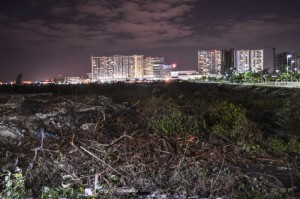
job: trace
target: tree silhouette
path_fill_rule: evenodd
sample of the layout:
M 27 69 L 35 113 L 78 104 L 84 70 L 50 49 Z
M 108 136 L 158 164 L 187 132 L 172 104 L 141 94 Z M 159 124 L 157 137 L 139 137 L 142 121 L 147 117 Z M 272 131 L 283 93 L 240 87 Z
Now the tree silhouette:
M 17 77 L 16 81 L 16 85 L 21 85 L 22 83 L 22 75 L 24 74 L 20 73 Z

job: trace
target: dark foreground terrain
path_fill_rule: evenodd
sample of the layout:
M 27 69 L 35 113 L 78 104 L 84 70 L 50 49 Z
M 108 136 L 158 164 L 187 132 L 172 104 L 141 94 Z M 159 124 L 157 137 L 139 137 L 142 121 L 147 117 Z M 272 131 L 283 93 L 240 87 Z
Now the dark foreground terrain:
M 219 198 L 296 198 L 300 196 L 299 156 L 300 150 L 300 93 L 297 89 L 211 84 L 197 84 L 181 82 L 181 83 L 78 85 L 58 86 L 22 86 L 16 87 L 0 86 L 0 157 L 1 181 L 0 198 L 6 198 Z

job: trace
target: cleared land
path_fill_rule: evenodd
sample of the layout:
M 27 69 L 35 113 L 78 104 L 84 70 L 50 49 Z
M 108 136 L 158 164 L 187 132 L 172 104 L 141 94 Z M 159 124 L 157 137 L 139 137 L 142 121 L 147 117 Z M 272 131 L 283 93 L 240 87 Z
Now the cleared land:
M 0 87 L 0 133 L 1 137 L 0 154 L 0 165 L 2 176 L 1 193 L 4 198 L 13 193 L 21 198 L 34 196 L 38 198 L 53 198 L 58 196 L 70 198 L 89 198 L 88 193 L 98 198 L 146 198 L 152 195 L 158 198 L 185 197 L 202 198 L 279 198 L 296 197 L 300 191 L 299 164 L 300 142 L 298 137 L 300 130 L 300 91 L 290 88 L 273 88 L 235 85 L 183 83 L 164 83 L 143 84 L 116 84 L 68 86 Z

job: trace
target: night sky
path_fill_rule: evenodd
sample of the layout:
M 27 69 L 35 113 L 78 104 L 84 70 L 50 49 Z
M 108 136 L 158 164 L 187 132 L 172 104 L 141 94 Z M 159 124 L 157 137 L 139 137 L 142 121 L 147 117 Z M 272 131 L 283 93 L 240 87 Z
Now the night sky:
M 23 72 L 23 80 L 40 80 L 52 78 L 60 74 L 64 76 L 81 76 L 86 77 L 86 73 L 91 71 L 90 55 L 98 56 L 142 54 L 146 56 L 164 56 L 167 63 L 177 62 L 178 70 L 197 70 L 197 49 L 220 49 L 225 48 L 248 49 L 265 49 L 265 67 L 272 67 L 272 51 L 264 46 L 275 46 L 279 52 L 288 51 L 300 52 L 300 0 L 168 0 L 66 0 L 62 1 L 56 0 L 1 0 L 0 13 L 0 82 L 14 81 L 19 73 Z

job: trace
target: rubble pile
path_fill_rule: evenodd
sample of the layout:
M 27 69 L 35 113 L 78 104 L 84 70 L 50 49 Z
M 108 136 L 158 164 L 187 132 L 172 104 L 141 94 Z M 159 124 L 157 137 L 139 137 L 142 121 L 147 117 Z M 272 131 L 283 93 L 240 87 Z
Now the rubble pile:
M 250 191 L 253 187 L 261 186 L 261 191 L 267 190 L 271 192 L 280 195 L 285 188 L 281 181 L 270 174 L 251 173 L 244 169 L 248 166 L 260 162 L 276 165 L 284 164 L 281 158 L 266 154 L 249 156 L 237 145 L 226 139 L 208 134 L 204 134 L 200 136 L 176 136 L 158 135 L 152 132 L 140 118 L 135 106 L 125 102 L 121 104 L 114 103 L 110 98 L 101 95 L 76 97 L 72 96 L 62 96 L 46 93 L 48 94 L 14 95 L 0 95 L 0 110 L 1 114 L 0 125 L 0 169 L 13 171 L 17 167 L 21 168 L 26 178 L 26 189 L 31 190 L 29 195 L 39 197 L 44 187 L 54 188 L 61 186 L 83 186 L 87 197 L 92 195 L 105 198 L 185 198 L 189 197 L 198 198 L 220 197 L 229 198 L 240 198 L 251 195 Z
M 70 100 L 59 96 L 55 96 L 51 94 L 41 94 L 35 95 L 27 95 L 23 96 L 13 95 L 10 96 L 2 95 L 0 100 L 3 102 L 0 105 L 1 116 L 2 116 L 0 123 L 0 134 L 2 143 L 6 138 L 12 141 L 25 136 L 40 136 L 42 128 L 44 132 L 49 132 L 45 136 L 52 134 L 57 136 L 62 135 L 66 132 L 72 131 L 75 132 L 81 130 L 85 132 L 96 131 L 101 127 L 101 122 L 109 121 L 112 115 L 121 113 L 122 111 L 127 114 L 127 108 L 123 105 L 113 104 L 108 98 L 101 96 L 89 99 L 83 103 Z M 115 128 L 111 135 L 115 133 L 118 134 L 120 129 L 119 130 Z M 101 128 L 103 132 L 107 128 Z M 109 127 L 109 122 L 106 122 Z

